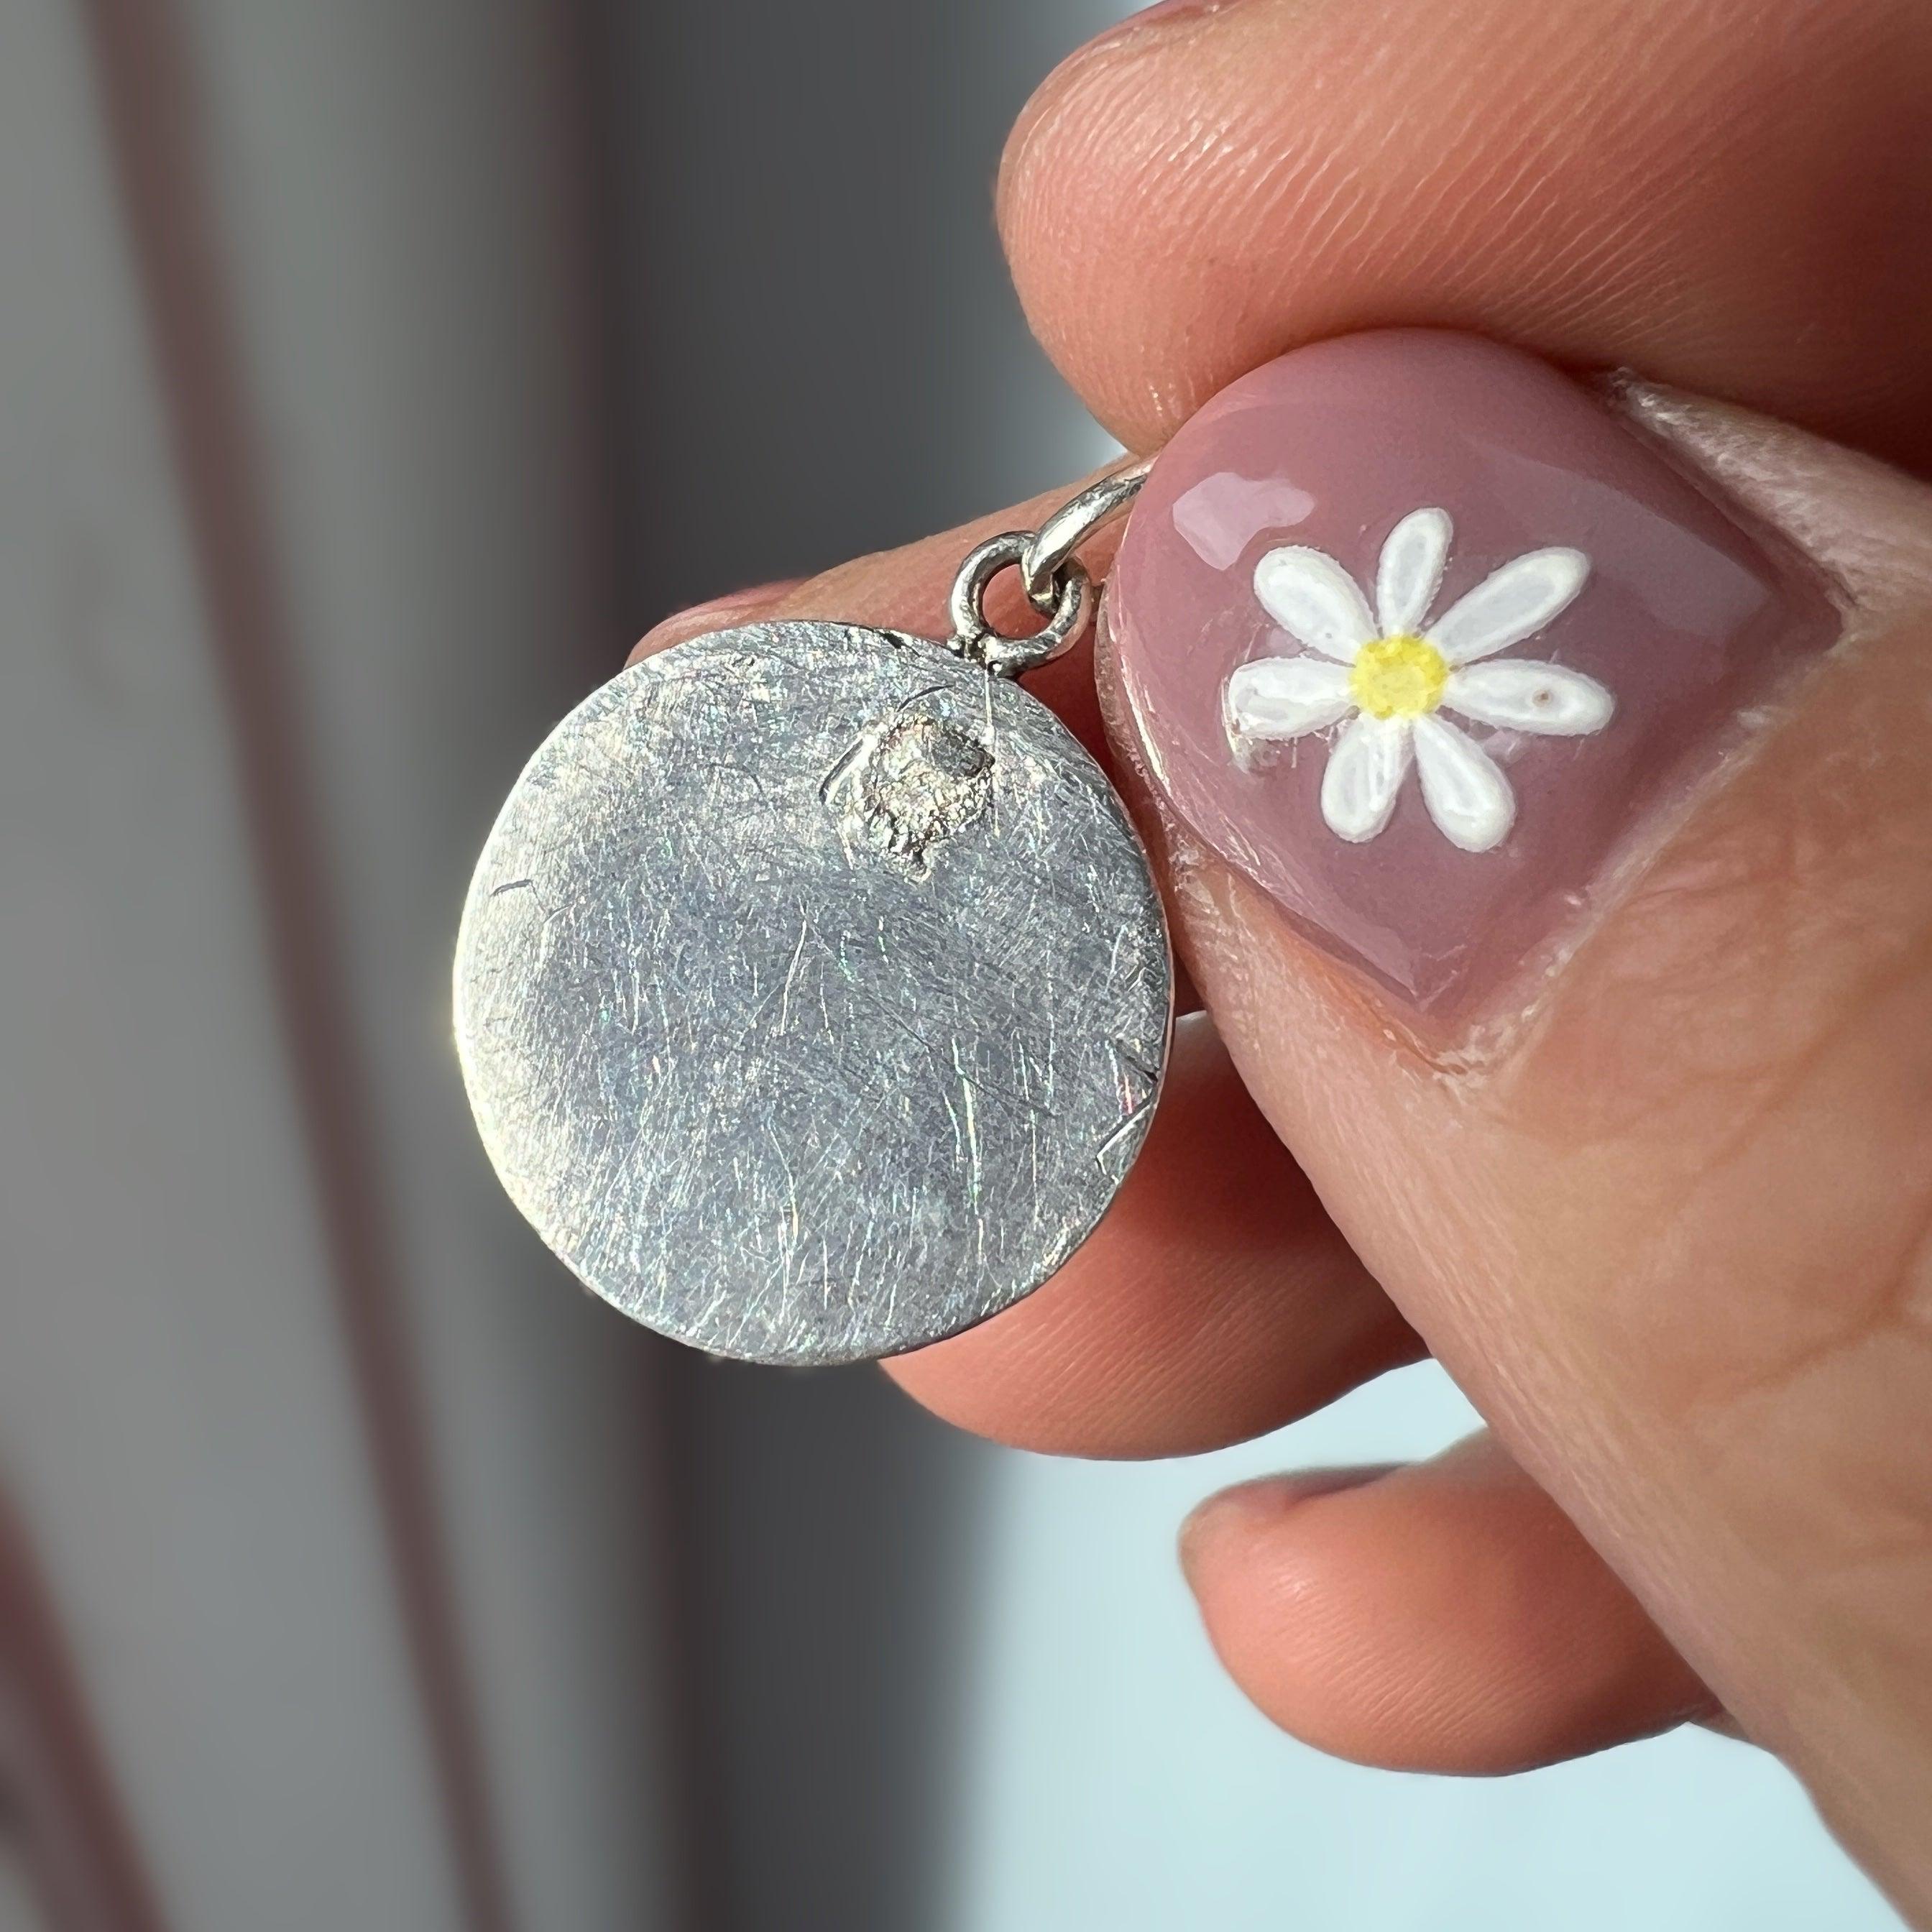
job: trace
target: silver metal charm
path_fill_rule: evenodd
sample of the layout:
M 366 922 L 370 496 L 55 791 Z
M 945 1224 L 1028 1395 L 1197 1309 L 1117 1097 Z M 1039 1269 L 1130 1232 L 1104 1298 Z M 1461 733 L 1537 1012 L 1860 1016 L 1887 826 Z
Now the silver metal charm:
M 456 1033 L 465 1076 L 486 1146 L 510 1194 L 546 1242 L 595 1292 L 654 1328 L 716 1353 L 782 1363 L 830 1362 L 897 1352 L 951 1334 L 1005 1308 L 1048 1278 L 1099 1222 L 1148 1131 L 1168 1051 L 1172 973 L 1164 918 L 1141 846 L 1102 772 L 1057 718 L 1006 676 L 1072 642 L 1092 602 L 1084 572 L 1064 556 L 1040 579 L 1054 616 L 1036 638 L 1006 638 L 984 620 L 986 579 L 1024 556 L 1022 536 L 962 568 L 950 645 L 837 623 L 772 622 L 694 640 L 622 673 L 562 722 L 524 770 L 488 842 L 466 902 L 456 960 Z

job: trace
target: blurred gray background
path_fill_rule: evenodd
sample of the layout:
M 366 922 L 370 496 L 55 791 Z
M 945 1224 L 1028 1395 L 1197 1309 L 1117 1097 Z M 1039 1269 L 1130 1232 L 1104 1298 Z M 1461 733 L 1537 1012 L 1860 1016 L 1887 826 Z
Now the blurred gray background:
M 861 1370 L 803 1376 L 721 1367 L 656 1343 L 572 1288 L 501 1198 L 470 1132 L 446 1038 L 447 961 L 464 880 L 496 802 L 536 739 L 657 617 L 682 603 L 912 537 L 1079 472 L 1107 448 L 1026 338 L 992 232 L 989 187 L 1005 128 L 1052 61 L 1120 12 L 1103 0 L 8 0 L 0 11 L 0 590 L 7 601 L 0 772 L 6 1010 L 0 1052 L 0 1927 L 5 1932 L 507 1932 L 586 1927 L 707 1932 L 1066 1932 L 1068 1928 L 1864 1928 L 1891 1923 L 1773 1765 L 1699 1733 L 1496 1785 L 1382 1776 L 1328 1762 L 1275 1736 L 1215 1675 L 1168 1553 L 1179 1514 L 1231 1476 L 1296 1460 L 1426 1452 L 1468 1420 L 1433 1370 L 1408 1371 L 1273 1442 L 1187 1465 L 1052 1466 L 953 1438 Z

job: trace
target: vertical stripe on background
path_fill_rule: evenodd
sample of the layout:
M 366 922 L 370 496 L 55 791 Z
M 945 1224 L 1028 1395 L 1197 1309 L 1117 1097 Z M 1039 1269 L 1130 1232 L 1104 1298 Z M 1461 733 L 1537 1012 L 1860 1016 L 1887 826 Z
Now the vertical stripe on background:
M 199 145 L 194 79 L 181 22 L 165 0 L 87 0 L 83 8 L 106 134 L 139 282 L 217 670 L 224 690 L 286 1050 L 408 1646 L 448 1828 L 454 1872 L 473 1932 L 512 1932 L 508 1890 L 492 1825 L 482 1753 L 400 1310 L 391 1210 L 363 1137 L 366 1082 L 341 990 L 328 878 L 309 770 L 292 694 L 292 649 L 258 441 L 242 373 L 238 338 Z

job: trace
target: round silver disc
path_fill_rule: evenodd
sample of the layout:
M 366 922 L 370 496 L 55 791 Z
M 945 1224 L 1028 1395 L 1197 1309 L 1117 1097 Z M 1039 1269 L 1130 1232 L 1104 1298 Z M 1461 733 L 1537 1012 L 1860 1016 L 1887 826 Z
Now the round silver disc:
M 1164 918 L 1142 848 L 1102 772 L 1053 714 L 1020 688 L 924 640 L 839 624 L 759 625 L 694 640 L 623 672 L 562 722 L 526 766 L 490 836 L 466 901 L 455 967 L 456 1033 L 468 1090 L 489 1153 L 508 1192 L 548 1244 L 597 1293 L 652 1328 L 716 1353 L 779 1363 L 830 1362 L 895 1353 L 953 1334 L 1005 1308 L 1046 1280 L 1095 1226 L 1140 1148 L 1152 1118 L 1169 1038 L 1172 971 Z

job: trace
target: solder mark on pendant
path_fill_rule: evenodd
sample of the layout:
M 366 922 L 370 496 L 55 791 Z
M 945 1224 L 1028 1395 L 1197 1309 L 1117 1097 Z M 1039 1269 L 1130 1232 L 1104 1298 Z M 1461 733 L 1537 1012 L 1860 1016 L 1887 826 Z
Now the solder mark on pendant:
M 994 758 L 990 748 L 970 730 L 915 706 L 929 692 L 910 698 L 890 716 L 868 726 L 836 762 L 818 790 L 849 850 L 855 843 L 880 853 L 916 879 L 928 877 L 937 848 L 986 812 L 992 798 Z

